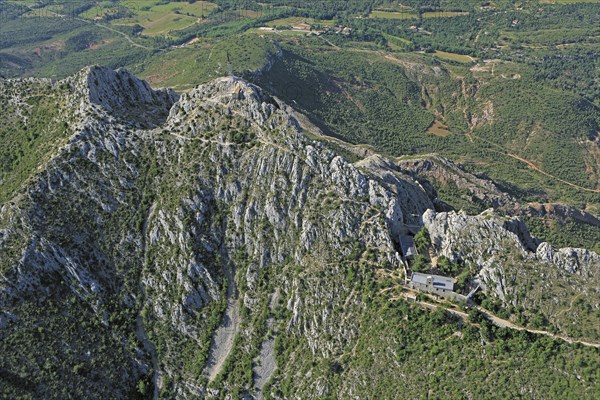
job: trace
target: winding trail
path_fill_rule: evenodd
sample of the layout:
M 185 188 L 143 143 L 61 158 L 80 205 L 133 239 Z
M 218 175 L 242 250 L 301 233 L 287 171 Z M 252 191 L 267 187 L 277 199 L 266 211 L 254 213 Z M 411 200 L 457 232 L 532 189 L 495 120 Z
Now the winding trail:
M 496 151 L 506 156 L 510 157 L 526 164 L 530 168 L 546 176 L 577 189 L 590 192 L 596 193 L 600 193 L 600 189 L 595 189 L 583 187 L 574 183 L 567 181 L 549 173 L 543 170 L 537 166 L 532 162 L 520 156 L 510 153 L 507 149 L 500 145 L 491 141 L 482 138 L 478 136 L 472 135 L 467 135 L 471 142 L 473 142 L 473 139 L 482 141 L 495 147 L 500 150 L 496 150 Z
M 145 46 L 138 43 L 134 41 L 133 40 L 130 36 L 125 33 L 106 25 L 98 23 L 90 23 L 92 24 L 104 29 L 111 31 L 124 37 L 132 46 L 148 50 L 159 50 L 164 51 L 164 49 L 157 49 Z M 76 17 L 75 19 L 85 22 L 89 23 L 90 22 L 84 19 L 78 18 Z
M 158 49 L 145 46 L 138 43 L 133 40 L 130 36 L 125 33 L 106 25 L 95 22 L 90 22 L 92 21 L 79 17 L 72 16 L 69 18 L 83 22 L 90 25 L 94 25 L 120 35 L 124 37 L 132 46 L 148 50 L 157 50 L 164 51 L 164 49 Z M 56 16 L 64 19 L 69 17 L 69 16 L 49 10 L 47 12 Z M 30 11 L 36 11 L 32 8 L 28 7 Z
M 476 309 L 482 313 L 484 317 L 498 327 L 522 331 L 526 331 L 535 334 L 544 335 L 556 339 L 562 340 L 570 344 L 577 343 L 589 347 L 600 348 L 600 343 L 586 341 L 552 333 L 547 331 L 528 328 L 517 325 L 510 321 L 497 317 L 489 311 L 477 305 Z M 436 304 L 424 301 L 419 301 L 415 299 L 416 295 L 420 293 L 429 297 L 428 294 L 403 287 L 407 292 L 401 292 L 398 296 L 389 298 L 391 302 L 402 298 L 425 308 L 436 310 L 441 307 L 444 307 L 446 311 L 461 318 L 466 322 L 470 322 L 467 313 L 451 308 L 445 306 L 454 304 L 444 301 L 445 304 Z M 388 291 L 394 288 L 388 288 Z

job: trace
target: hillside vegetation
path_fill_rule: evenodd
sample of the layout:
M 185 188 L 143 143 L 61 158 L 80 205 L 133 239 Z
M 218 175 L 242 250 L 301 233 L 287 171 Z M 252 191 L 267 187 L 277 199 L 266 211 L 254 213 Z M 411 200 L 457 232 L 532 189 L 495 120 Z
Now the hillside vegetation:
M 0 209 L 0 349 L 0 392 L 2 397 L 146 398 L 154 394 L 163 398 L 209 398 L 263 396 L 271 399 L 362 397 L 394 398 L 399 391 L 418 398 L 426 387 L 432 397 L 514 398 L 521 396 L 590 399 L 598 398 L 596 285 L 600 256 L 582 249 L 555 249 L 547 243 L 532 252 L 526 227 L 520 221 L 487 213 L 476 216 L 433 211 L 438 201 L 434 188 L 419 176 L 376 154 L 353 165 L 305 135 L 291 108 L 254 85 L 236 77 L 219 78 L 180 96 L 169 90 L 156 91 L 126 71 L 91 67 L 57 83 L 40 80 L 10 80 L 14 98 L 28 98 L 27 93 L 55 93 L 67 105 L 55 121 L 71 121 L 66 142 L 51 151 L 19 187 L 19 195 L 8 191 Z M 481 304 L 529 329 L 546 329 L 586 344 L 569 344 L 563 339 L 497 327 L 477 313 L 456 317 L 464 305 L 445 303 L 455 311 L 432 311 L 407 301 L 402 286 L 405 270 L 398 252 L 399 236 L 415 223 L 427 225 L 416 238 L 420 248 L 438 258 L 437 268 L 460 277 L 461 291 L 479 283 L 483 285 Z M 45 102 L 32 102 L 28 114 L 12 116 L 17 125 L 48 108 Z M 533 274 L 549 276 L 549 281 L 534 286 Z M 255 371 L 266 364 L 268 373 L 259 380 Z

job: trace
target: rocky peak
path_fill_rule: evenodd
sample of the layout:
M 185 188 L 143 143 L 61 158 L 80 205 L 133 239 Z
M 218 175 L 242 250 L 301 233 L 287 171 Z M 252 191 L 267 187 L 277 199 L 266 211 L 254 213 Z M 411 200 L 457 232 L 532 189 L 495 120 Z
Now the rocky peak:
M 73 77 L 65 80 L 75 86 L 75 92 L 79 95 L 83 95 L 83 104 L 95 108 L 100 107 L 107 113 L 119 119 L 145 127 L 156 125 L 164 121 L 169 110 L 178 99 L 178 95 L 172 89 L 163 89 L 153 90 L 147 82 L 139 79 L 123 68 L 117 70 L 96 66 L 85 68 Z
M 239 77 L 230 76 L 217 79 L 205 84 L 201 85 L 189 93 L 183 95 L 177 105 L 172 111 L 170 117 L 178 120 L 198 109 L 219 109 L 226 117 L 235 115 L 253 122 L 261 126 L 267 122 L 281 107 L 277 101 L 265 93 L 258 87 Z M 294 125 L 298 125 L 288 114 L 280 113 L 280 117 Z M 271 129 L 276 125 L 272 123 L 266 126 Z

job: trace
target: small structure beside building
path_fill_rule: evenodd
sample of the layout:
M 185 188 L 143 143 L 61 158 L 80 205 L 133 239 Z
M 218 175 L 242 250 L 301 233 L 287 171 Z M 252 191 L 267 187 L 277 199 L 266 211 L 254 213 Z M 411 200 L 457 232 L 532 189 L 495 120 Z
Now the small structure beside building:
M 412 237 L 407 235 L 401 235 L 400 238 L 400 244 L 401 248 L 404 258 L 408 260 L 413 259 L 417 256 L 418 252 L 417 253 L 416 247 L 414 241 Z

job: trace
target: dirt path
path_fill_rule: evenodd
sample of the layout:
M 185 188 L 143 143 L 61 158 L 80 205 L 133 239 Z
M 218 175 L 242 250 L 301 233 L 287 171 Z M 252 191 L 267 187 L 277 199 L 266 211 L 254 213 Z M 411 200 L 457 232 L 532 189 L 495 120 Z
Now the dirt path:
M 322 36 L 318 36 L 321 38 L 329 45 L 335 49 L 337 50 L 341 50 L 341 48 L 333 43 L 329 40 Z
M 509 153 L 505 154 L 509 156 L 522 162 L 526 164 L 531 168 L 540 173 L 575 188 L 582 190 L 596 193 L 600 193 L 600 189 L 594 189 L 583 187 L 568 181 L 564 180 L 546 172 L 542 170 L 530 161 L 519 156 Z
M 502 146 L 498 144 L 474 135 L 467 135 L 471 142 L 474 139 L 482 141 L 491 145 L 497 148 L 500 153 L 524 163 L 529 167 L 534 170 L 544 175 L 570 186 L 580 190 L 596 193 L 600 193 L 600 189 L 594 189 L 583 187 L 555 176 L 545 171 L 538 167 L 531 161 L 517 155 L 511 153 L 506 149 Z
M 551 333 L 551 332 L 523 327 L 515 324 L 510 321 L 497 317 L 489 311 L 481 307 L 477 306 L 477 308 L 483 315 L 488 320 L 498 327 L 522 331 L 526 331 L 535 334 L 544 335 L 556 339 L 562 340 L 571 344 L 578 343 L 588 347 L 600 348 L 600 343 L 590 342 Z M 418 293 L 422 293 L 410 290 L 408 292 L 404 292 L 395 297 L 390 298 L 390 301 L 394 301 L 403 298 L 403 299 L 414 303 L 422 307 L 427 308 L 432 310 L 436 310 L 440 307 L 446 307 L 446 304 L 435 304 L 424 301 L 418 301 L 413 298 Z M 451 308 L 445 308 L 446 311 L 461 318 L 464 322 L 469 322 L 468 315 L 467 313 Z M 443 301 L 449 305 L 453 305 L 451 303 Z
M 133 40 L 130 36 L 125 33 L 115 29 L 103 24 L 97 23 L 93 23 L 93 25 L 95 25 L 101 28 L 111 31 L 124 37 L 132 46 L 148 50 L 156 50 L 153 48 L 151 48 L 140 44 L 134 41 Z M 78 20 L 89 23 L 89 22 L 84 19 L 78 18 L 74 18 Z
M 481 35 L 483 31 L 483 29 L 479 31 L 476 36 L 474 40 L 474 44 L 478 44 L 476 43 L 478 42 Z
M 596 343 L 572 338 L 560 335 L 554 334 L 548 331 L 532 329 L 523 327 L 515 324 L 507 320 L 499 318 L 488 311 L 480 307 L 476 307 L 480 312 L 495 325 L 503 328 L 507 328 L 517 330 L 521 330 L 536 334 L 548 336 L 552 338 L 559 339 L 571 344 L 578 343 L 590 347 L 600 348 L 600 343 Z
M 130 36 L 125 33 L 106 25 L 90 21 L 86 19 L 72 16 L 71 18 L 87 24 L 94 25 L 107 30 L 111 31 L 124 37 L 129 43 L 135 47 L 142 48 L 148 50 L 161 50 L 142 45 L 134 41 Z M 61 18 L 70 18 L 68 16 L 51 11 L 48 11 L 49 13 Z M 35 9 L 28 8 L 32 11 Z

